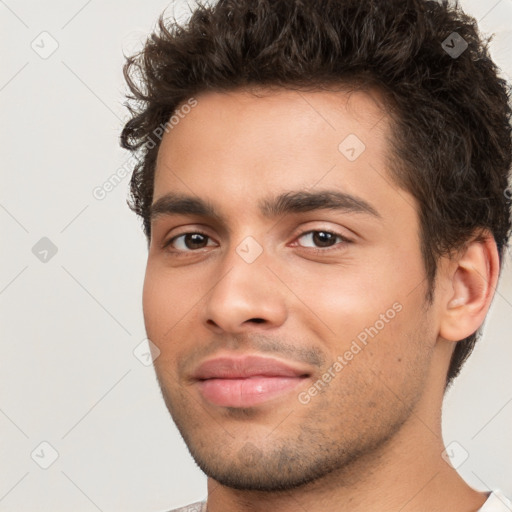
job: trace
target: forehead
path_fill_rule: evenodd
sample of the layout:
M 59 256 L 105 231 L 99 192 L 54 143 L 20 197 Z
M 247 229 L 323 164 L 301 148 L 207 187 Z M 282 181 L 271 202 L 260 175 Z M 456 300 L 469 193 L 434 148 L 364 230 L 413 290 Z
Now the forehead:
M 304 91 L 260 88 L 225 92 L 206 92 L 195 97 L 197 102 L 163 137 L 158 154 L 155 177 L 154 200 L 171 191 L 195 195 L 217 202 L 222 199 L 226 210 L 230 205 L 246 208 L 254 198 L 255 205 L 261 197 L 284 191 L 336 187 L 347 193 L 367 196 L 372 202 L 389 199 L 389 194 L 397 191 L 388 171 L 390 121 L 378 92 L 346 91 Z
M 278 151 L 283 158 L 287 151 L 310 141 L 310 148 L 319 146 L 319 136 L 325 140 L 320 149 L 339 150 L 338 145 L 349 134 L 356 135 L 367 147 L 372 145 L 374 149 L 382 149 L 382 133 L 389 130 L 389 120 L 384 107 L 383 97 L 376 89 L 367 92 L 350 90 L 324 91 L 305 91 L 276 88 L 254 87 L 250 89 L 220 92 L 205 92 L 195 97 L 196 105 L 178 116 L 173 115 L 173 123 L 164 135 L 160 148 L 159 157 L 168 150 L 179 153 L 182 159 L 188 155 L 195 159 L 201 155 L 202 149 L 212 142 L 214 147 L 208 147 L 208 152 L 217 158 L 222 155 L 232 159 L 237 156 L 236 145 L 248 141 L 251 147 L 263 145 L 274 156 Z M 180 113 L 185 101 L 175 110 Z M 220 139 L 224 139 L 224 145 L 220 148 Z M 231 148 L 227 153 L 224 146 Z

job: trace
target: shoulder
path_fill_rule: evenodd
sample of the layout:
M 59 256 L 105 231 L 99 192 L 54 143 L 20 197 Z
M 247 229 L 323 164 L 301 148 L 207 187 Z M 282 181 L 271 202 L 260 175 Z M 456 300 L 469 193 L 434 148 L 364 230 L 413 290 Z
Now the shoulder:
M 169 511 L 170 512 L 206 512 L 206 502 L 197 502 L 184 507 L 183 507 Z

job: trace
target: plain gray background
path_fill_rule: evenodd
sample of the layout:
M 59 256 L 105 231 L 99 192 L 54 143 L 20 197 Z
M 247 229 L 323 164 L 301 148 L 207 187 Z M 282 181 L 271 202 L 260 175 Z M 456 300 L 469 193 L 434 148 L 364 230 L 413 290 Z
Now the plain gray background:
M 92 193 L 128 162 L 129 155 L 118 147 L 118 137 L 127 113 L 124 108 L 123 55 L 137 51 L 163 10 L 182 19 L 187 12 L 187 3 L 88 0 L 33 2 L 0 1 L 2 64 L 0 68 L 1 136 L 2 142 L 0 204 L 2 251 L 0 273 L 1 341 L 0 366 L 0 511 L 138 511 L 159 512 L 200 499 L 206 496 L 206 479 L 192 461 L 165 408 L 152 367 L 144 365 L 145 337 L 141 303 L 146 247 L 139 221 L 126 205 L 129 176 L 99 200 Z M 479 490 L 499 488 L 512 496 L 512 371 L 512 278 L 510 253 L 486 326 L 485 335 L 447 397 L 444 409 L 444 437 L 461 465 L 457 469 L 468 482 Z M 466 0 L 461 3 L 479 22 L 484 33 L 496 32 L 491 52 L 502 71 L 512 77 L 512 0 Z

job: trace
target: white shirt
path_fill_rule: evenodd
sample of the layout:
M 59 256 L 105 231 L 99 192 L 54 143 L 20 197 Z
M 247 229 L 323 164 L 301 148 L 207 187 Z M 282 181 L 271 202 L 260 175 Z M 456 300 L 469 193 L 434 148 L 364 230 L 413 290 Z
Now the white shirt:
M 512 512 L 512 502 L 498 489 L 491 492 L 488 498 L 482 507 L 476 512 Z M 171 512 L 206 512 L 206 502 L 198 502 L 182 508 L 172 510 Z
M 512 503 L 499 489 L 492 492 L 484 504 L 479 510 L 478 512 L 512 512 Z

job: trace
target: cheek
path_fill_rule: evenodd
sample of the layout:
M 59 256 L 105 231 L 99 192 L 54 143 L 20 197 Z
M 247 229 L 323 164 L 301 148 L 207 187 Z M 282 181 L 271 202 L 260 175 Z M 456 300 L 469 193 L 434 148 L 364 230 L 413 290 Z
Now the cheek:
M 301 278 L 294 281 L 293 288 L 300 300 L 297 304 L 308 310 L 301 313 L 316 323 L 319 319 L 324 323 L 324 327 L 334 335 L 338 335 L 344 338 L 354 336 L 377 322 L 382 323 L 381 315 L 385 316 L 385 320 L 393 319 L 404 300 L 403 288 L 398 279 L 390 279 L 388 273 L 361 265 L 315 267 L 301 273 Z
M 161 323 L 163 319 L 166 319 L 166 316 L 162 314 L 165 309 L 165 298 L 163 295 L 163 284 L 160 280 L 156 279 L 156 274 L 148 262 L 146 270 L 143 288 L 143 293 L 142 297 L 143 301 L 143 314 L 147 333 L 149 338 L 156 341 L 158 331 L 162 328 Z
M 190 294 L 183 294 L 182 290 L 173 278 L 166 271 L 148 261 L 144 282 L 143 291 L 143 312 L 146 331 L 149 338 L 163 351 L 168 344 L 167 340 L 172 339 L 179 321 L 185 314 L 188 301 L 193 302 L 189 299 Z
M 421 266 L 415 257 L 403 262 L 393 254 L 387 259 L 385 253 L 376 261 L 350 261 L 346 265 L 328 266 L 312 266 L 302 269 L 300 280 L 296 277 L 293 282 L 293 289 L 301 300 L 296 302 L 296 315 L 305 328 L 315 332 L 334 361 L 339 356 L 347 353 L 347 360 L 360 359 L 362 364 L 370 364 L 376 371 L 384 366 L 395 367 L 401 373 L 410 356 L 414 358 L 417 350 L 413 343 L 427 333 L 416 332 L 418 325 L 423 325 L 426 320 L 424 310 L 424 286 L 416 286 L 423 278 Z
M 179 356 L 179 349 L 184 344 L 174 342 L 179 324 L 180 312 L 177 306 L 178 301 L 173 300 L 172 285 L 169 279 L 164 279 L 162 275 L 153 271 L 152 266 L 147 267 L 143 289 L 143 311 L 146 335 L 159 349 L 159 354 L 153 363 L 157 375 L 165 387 L 173 386 L 172 376 L 176 367 Z

